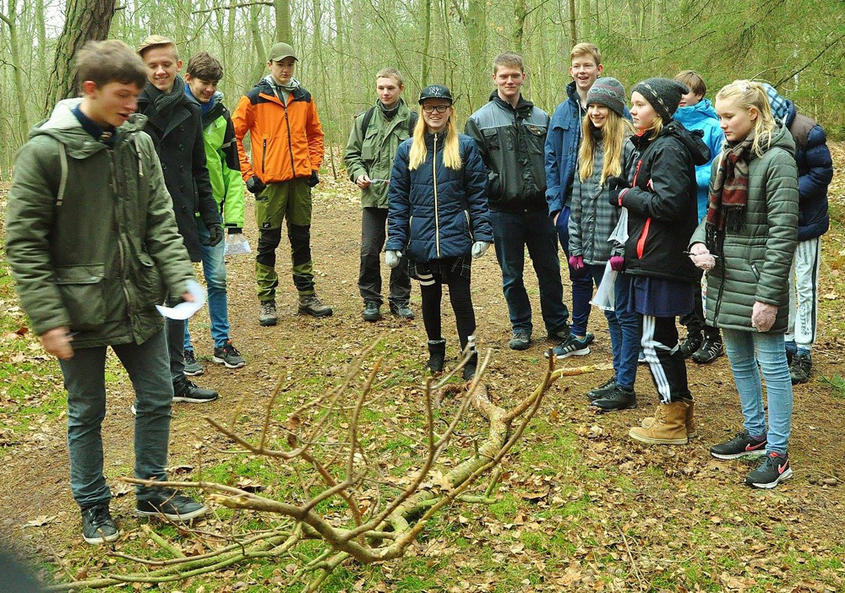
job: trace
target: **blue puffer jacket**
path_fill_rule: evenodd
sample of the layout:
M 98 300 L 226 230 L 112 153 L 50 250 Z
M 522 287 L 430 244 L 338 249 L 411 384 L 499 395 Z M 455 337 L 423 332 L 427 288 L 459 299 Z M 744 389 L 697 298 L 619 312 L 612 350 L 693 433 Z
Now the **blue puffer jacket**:
M 703 132 L 702 141 L 710 148 L 711 160 L 704 164 L 696 165 L 695 169 L 697 188 L 697 204 L 698 220 L 701 221 L 706 215 L 708 203 L 708 195 L 711 172 L 711 163 L 721 151 L 724 135 L 720 127 L 718 116 L 710 100 L 704 98 L 696 104 L 691 106 L 679 107 L 674 114 L 673 118 L 681 123 L 689 131 L 699 130 Z
M 578 147 L 581 135 L 581 125 L 584 112 L 581 107 L 574 80 L 567 85 L 567 99 L 557 106 L 550 120 L 544 151 L 545 155 L 546 193 L 549 214 L 553 215 L 563 210 L 564 206 L 568 206 L 570 201 L 570 189 L 576 167 Z
M 424 162 L 415 170 L 409 170 L 409 154 L 413 139 L 409 138 L 398 147 L 394 160 L 388 192 L 388 237 L 385 250 L 397 250 L 406 254 L 412 261 L 422 263 L 444 258 L 468 255 L 474 241 L 493 242 L 486 194 L 487 172 L 475 141 L 467 135 L 459 134 L 459 148 L 462 165 L 460 171 L 444 167 L 442 146 L 446 134 L 426 134 L 427 155 Z

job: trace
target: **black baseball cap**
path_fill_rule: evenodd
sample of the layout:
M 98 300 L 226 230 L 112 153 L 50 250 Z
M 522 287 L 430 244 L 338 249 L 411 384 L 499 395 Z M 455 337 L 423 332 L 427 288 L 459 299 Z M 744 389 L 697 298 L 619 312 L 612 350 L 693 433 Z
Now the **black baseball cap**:
M 453 103 L 453 99 L 449 88 L 444 85 L 436 84 L 425 86 L 421 91 L 418 102 L 420 104 L 422 104 L 424 100 L 438 98 L 447 100 L 451 103 Z

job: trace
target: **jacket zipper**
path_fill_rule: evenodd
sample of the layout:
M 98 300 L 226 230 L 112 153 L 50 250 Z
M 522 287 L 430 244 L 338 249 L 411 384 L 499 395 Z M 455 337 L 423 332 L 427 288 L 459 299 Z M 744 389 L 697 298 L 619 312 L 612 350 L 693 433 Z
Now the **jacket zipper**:
M 263 176 L 265 173 L 265 164 L 267 145 L 267 140 L 266 137 L 263 141 L 262 149 L 261 170 Z
M 286 103 L 283 106 L 288 135 L 289 152 L 291 160 L 291 169 L 292 177 L 296 177 L 295 172 L 294 158 L 292 146 L 291 130 Z
M 437 191 L 436 166 L 437 140 L 438 136 L 437 132 L 434 134 L 433 155 L 432 163 L 434 195 L 435 217 L 435 231 L 436 253 L 438 260 L 441 256 L 440 255 L 439 214 L 439 209 Z

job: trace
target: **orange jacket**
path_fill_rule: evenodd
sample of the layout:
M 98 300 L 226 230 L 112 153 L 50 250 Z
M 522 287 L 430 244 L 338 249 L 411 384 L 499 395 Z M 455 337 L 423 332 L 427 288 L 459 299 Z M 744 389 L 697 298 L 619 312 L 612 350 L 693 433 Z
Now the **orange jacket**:
M 247 181 L 255 174 L 265 183 L 286 181 L 294 178 L 309 177 L 313 171 L 319 170 L 322 161 L 324 148 L 324 136 L 315 105 L 309 92 L 298 86 L 290 95 L 286 106 L 276 95 L 266 77 L 241 98 L 232 116 L 243 180 Z M 251 163 L 243 146 L 243 138 L 249 131 L 252 157 Z

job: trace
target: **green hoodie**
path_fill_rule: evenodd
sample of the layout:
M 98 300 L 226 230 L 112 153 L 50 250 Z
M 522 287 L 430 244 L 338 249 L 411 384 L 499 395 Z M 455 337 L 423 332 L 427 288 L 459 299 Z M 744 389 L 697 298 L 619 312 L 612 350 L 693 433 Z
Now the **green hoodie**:
M 73 346 L 79 348 L 128 343 L 143 343 L 163 328 L 163 319 L 154 306 L 162 302 L 166 291 L 181 295 L 194 274 L 175 221 L 172 206 L 150 136 L 141 131 L 146 118 L 136 114 L 116 131 L 113 149 L 90 137 L 71 111 L 82 99 L 68 99 L 57 104 L 50 119 L 33 127 L 30 138 L 17 154 L 7 211 L 7 252 L 18 294 L 37 334 L 65 325 L 74 333 Z

